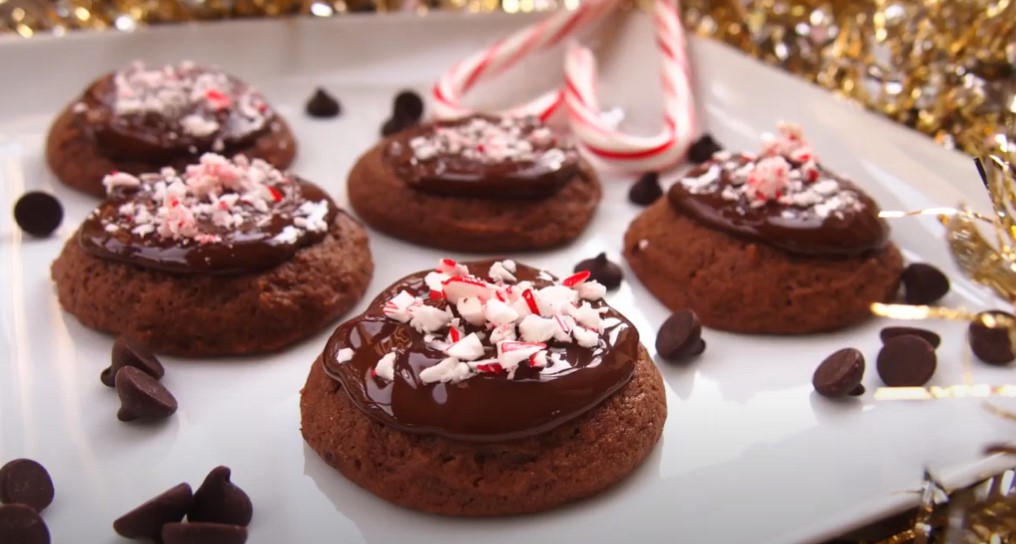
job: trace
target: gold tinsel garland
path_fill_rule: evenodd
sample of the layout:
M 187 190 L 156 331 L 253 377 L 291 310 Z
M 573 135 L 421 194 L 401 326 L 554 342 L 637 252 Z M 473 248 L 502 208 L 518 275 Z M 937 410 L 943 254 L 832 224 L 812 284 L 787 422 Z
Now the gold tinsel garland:
M 1015 140 L 1016 84 L 1016 0 L 682 0 L 686 24 L 698 34 L 723 40 L 762 60 L 857 101 L 893 119 L 928 134 L 945 147 L 958 147 L 977 157 L 1007 136 Z M 114 29 L 129 31 L 146 24 L 242 17 L 272 17 L 302 14 L 325 17 L 363 11 L 446 10 L 528 12 L 575 6 L 579 0 L 0 0 L 0 34 L 13 33 L 28 37 L 40 33 L 60 33 L 76 29 Z

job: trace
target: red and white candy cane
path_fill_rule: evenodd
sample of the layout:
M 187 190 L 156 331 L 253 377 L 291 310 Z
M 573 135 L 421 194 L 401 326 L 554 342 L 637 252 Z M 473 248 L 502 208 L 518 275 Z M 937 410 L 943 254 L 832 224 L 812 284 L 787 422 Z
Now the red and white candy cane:
M 655 0 L 653 14 L 657 48 L 661 55 L 661 76 L 664 98 L 663 130 L 657 135 L 648 137 L 625 134 L 613 129 L 601 116 L 596 93 L 597 70 L 594 57 L 587 47 L 573 45 L 566 56 L 565 67 L 566 82 L 565 99 L 571 128 L 576 138 L 587 152 L 614 168 L 630 172 L 661 170 L 673 165 L 682 159 L 694 135 L 695 113 L 689 65 L 683 28 L 679 15 L 677 0 Z
M 462 97 L 481 80 L 494 76 L 510 68 L 533 53 L 549 49 L 596 23 L 615 8 L 620 0 L 587 0 L 574 11 L 559 12 L 531 27 L 522 30 L 465 59 L 441 76 L 432 89 L 434 116 L 440 119 L 457 118 L 473 113 L 461 104 Z M 535 115 L 546 121 L 558 110 L 563 100 L 563 90 L 556 89 L 529 102 L 501 113 L 507 115 Z

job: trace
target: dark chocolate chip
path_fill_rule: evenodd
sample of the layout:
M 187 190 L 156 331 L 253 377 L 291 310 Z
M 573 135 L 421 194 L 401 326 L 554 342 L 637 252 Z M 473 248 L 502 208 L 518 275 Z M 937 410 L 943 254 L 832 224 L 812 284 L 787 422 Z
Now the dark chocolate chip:
M 883 343 L 894 337 L 905 335 L 915 335 L 924 339 L 935 348 L 939 347 L 941 340 L 938 334 L 928 330 L 914 327 L 893 326 L 884 328 L 880 331 L 880 337 Z
M 313 96 L 307 102 L 305 106 L 305 111 L 309 116 L 317 118 L 330 118 L 338 116 L 341 112 L 341 105 L 337 100 L 321 88 L 317 88 Z
M 909 304 L 931 304 L 939 300 L 949 291 L 950 283 L 946 275 L 933 266 L 925 263 L 915 263 L 905 267 L 900 278 L 904 288 L 904 300 Z
M 832 398 L 842 397 L 852 395 L 860 387 L 863 394 L 863 387 L 861 383 L 865 369 L 865 359 L 861 352 L 853 348 L 844 348 L 833 353 L 823 360 L 814 373 L 812 381 L 815 390 L 821 395 Z
M 49 531 L 39 513 L 29 506 L 20 504 L 9 504 L 0 506 L 0 543 L 7 544 L 49 544 L 50 540 Z
M 181 483 L 133 509 L 114 521 L 113 528 L 120 535 L 126 538 L 135 539 L 147 538 L 155 540 L 161 536 L 163 527 L 166 523 L 178 522 L 182 520 L 191 506 L 193 499 L 193 493 L 190 485 L 186 483 Z
M 251 501 L 246 493 L 230 481 L 231 470 L 223 465 L 212 470 L 195 493 L 193 505 L 188 513 L 188 520 L 196 522 L 209 522 L 245 526 L 249 524 L 253 515 L 253 507 Z
M 26 505 L 40 512 L 52 503 L 54 496 L 54 486 L 48 471 L 39 463 L 30 459 L 16 459 L 0 467 L 0 503 L 17 503 Z
M 417 124 L 417 122 L 396 117 L 394 117 L 387 120 L 383 125 L 381 131 L 382 135 L 386 137 L 400 132 Z
M 705 343 L 701 338 L 701 323 L 697 315 L 692 310 L 678 310 L 668 318 L 659 329 L 655 345 L 660 356 L 667 360 L 679 360 L 689 358 L 701 354 L 705 349 Z
M 121 407 L 117 415 L 121 421 L 131 421 L 137 419 L 159 419 L 168 417 L 175 413 L 178 406 L 176 400 L 170 392 L 154 378 L 138 368 L 128 366 L 120 369 L 115 375 L 115 386 L 121 402 Z
M 710 160 L 715 153 L 722 150 L 722 146 L 713 139 L 711 135 L 705 134 L 698 139 L 689 147 L 688 154 L 688 160 L 696 164 L 700 164 Z
M 902 335 L 887 340 L 877 356 L 877 370 L 882 380 L 886 385 L 894 387 L 915 387 L 925 385 L 931 378 L 937 368 L 937 358 L 933 346 L 921 337 L 914 335 Z
M 118 337 L 114 342 L 111 353 L 111 365 L 100 373 L 100 379 L 102 383 L 110 387 L 115 387 L 115 375 L 122 367 L 129 366 L 138 368 L 157 380 L 164 376 L 164 368 L 154 353 L 145 346 L 127 337 Z
M 193 523 L 168 523 L 163 527 L 161 536 L 163 544 L 244 544 L 247 539 L 247 529 L 241 526 L 226 524 L 199 522 Z
M 34 237 L 48 237 L 58 228 L 62 221 L 64 213 L 61 203 L 53 196 L 47 193 L 38 191 L 24 193 L 15 203 L 14 210 L 15 221 L 24 232 Z
M 631 202 L 639 205 L 646 206 L 653 203 L 663 195 L 663 191 L 659 181 L 659 177 L 657 173 L 653 172 L 649 172 L 640 177 L 638 181 L 632 185 L 628 193 L 628 197 Z
M 1016 359 L 1007 328 L 1001 327 L 988 327 L 979 321 L 973 321 L 968 328 L 968 341 L 973 352 L 981 361 L 994 365 L 1005 365 Z M 1002 315 L 1014 318 L 1012 314 L 1000 311 L 985 312 L 992 315 Z
M 413 125 L 422 119 L 424 108 L 424 103 L 419 94 L 413 91 L 406 90 L 401 92 L 395 97 L 393 105 L 393 118 L 397 118 L 404 121 L 411 121 Z
M 854 390 L 849 393 L 850 396 L 859 396 L 863 395 L 866 391 L 865 387 L 861 384 L 858 384 L 858 385 Z
M 590 279 L 594 280 L 602 284 L 609 290 L 616 289 L 620 284 L 623 278 L 623 271 L 619 265 L 608 260 L 605 253 L 600 253 L 597 257 L 579 262 L 574 268 L 574 272 L 579 272 L 585 270 L 590 272 Z

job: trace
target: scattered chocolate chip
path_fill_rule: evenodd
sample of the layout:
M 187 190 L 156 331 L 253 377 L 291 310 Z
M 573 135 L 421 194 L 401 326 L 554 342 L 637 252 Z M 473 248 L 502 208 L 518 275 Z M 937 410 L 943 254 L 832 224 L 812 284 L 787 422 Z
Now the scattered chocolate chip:
M 699 355 L 705 350 L 706 344 L 701 338 L 701 323 L 697 315 L 692 310 L 678 310 L 668 318 L 659 329 L 655 345 L 660 356 L 668 360 L 677 360 L 684 359 Z
M 821 395 L 832 398 L 842 397 L 852 395 L 860 386 L 860 395 L 864 390 L 861 382 L 865 369 L 865 359 L 861 352 L 853 348 L 845 348 L 835 352 L 824 359 L 814 372 L 812 382 L 815 389 Z
M 949 291 L 950 283 L 946 275 L 933 266 L 925 263 L 915 263 L 906 267 L 901 274 L 901 281 L 904 287 L 904 300 L 909 304 L 930 304 L 936 302 Z
M 894 337 L 906 335 L 913 335 L 918 336 L 924 339 L 935 348 L 939 347 L 941 340 L 939 335 L 929 330 L 913 327 L 893 326 L 884 328 L 880 332 L 880 338 L 883 343 Z
M 390 118 L 382 125 L 381 134 L 385 137 L 395 134 L 415 124 L 404 121 L 397 118 Z
M 633 203 L 644 206 L 651 204 L 661 197 L 663 193 L 659 180 L 658 172 L 649 172 L 640 177 L 638 181 L 632 185 L 628 193 L 629 200 Z
M 422 119 L 424 108 L 424 103 L 419 94 L 413 91 L 406 90 L 401 92 L 395 97 L 393 105 L 393 118 L 405 121 L 411 121 L 411 124 L 416 124 Z
M 111 353 L 111 365 L 100 373 L 101 382 L 110 387 L 115 387 L 115 375 L 122 367 L 129 366 L 137 368 L 156 379 L 161 379 L 164 375 L 164 368 L 154 353 L 145 346 L 127 337 L 118 337 L 114 342 Z
M 168 523 L 163 527 L 161 535 L 163 544 L 245 544 L 248 535 L 247 529 L 241 526 L 226 524 L 199 522 L 195 523 Z
M 121 407 L 117 415 L 121 421 L 131 421 L 137 419 L 159 419 L 168 417 L 175 413 L 178 406 L 176 400 L 170 392 L 153 377 L 141 370 L 132 366 L 127 366 L 120 369 L 115 376 L 115 386 L 121 402 Z
M 55 197 L 47 193 L 39 191 L 32 191 L 24 194 L 15 202 L 14 211 L 15 221 L 24 232 L 32 236 L 41 238 L 50 236 L 60 225 L 64 214 L 62 205 Z
M 16 459 L 0 467 L 0 503 L 17 503 L 26 505 L 40 512 L 52 503 L 54 496 L 54 486 L 48 471 L 39 463 L 30 459 Z
M 700 164 L 710 160 L 715 153 L 724 149 L 708 134 L 704 134 L 689 147 L 688 154 L 688 160 L 696 164 Z
M 983 362 L 994 365 L 1005 365 L 1016 359 L 1010 339 L 1008 330 L 1004 328 L 996 328 L 988 327 L 979 321 L 973 321 L 968 328 L 968 341 L 972 351 Z M 1012 314 L 1000 311 L 985 312 L 992 315 L 1002 315 L 1014 318 Z
M 9 504 L 0 506 L 0 542 L 7 544 L 49 544 L 50 540 L 49 531 L 39 513 L 29 506 L 21 504 Z
M 937 367 L 937 358 L 934 349 L 931 344 L 919 336 L 911 335 L 902 335 L 887 340 L 877 356 L 877 370 L 883 382 L 887 385 L 893 387 L 913 387 L 922 386 L 930 380 Z
M 230 481 L 231 470 L 227 467 L 219 466 L 212 470 L 195 493 L 192 506 L 188 513 L 188 520 L 195 522 L 209 522 L 245 526 L 249 524 L 253 515 L 253 507 L 251 501 L 246 493 Z
M 605 253 L 600 253 L 597 257 L 579 262 L 574 268 L 574 272 L 586 270 L 590 272 L 590 279 L 594 280 L 602 284 L 609 290 L 616 289 L 620 284 L 623 278 L 623 271 L 619 265 L 608 260 Z
M 305 110 L 309 116 L 317 118 L 330 118 L 338 116 L 341 112 L 341 105 L 336 99 L 321 88 L 317 88 L 314 94 L 306 103 Z
M 114 521 L 113 527 L 117 534 L 129 539 L 158 539 L 162 533 L 163 526 L 168 523 L 181 521 L 191 506 L 193 498 L 193 493 L 189 484 L 181 483 L 133 509 Z

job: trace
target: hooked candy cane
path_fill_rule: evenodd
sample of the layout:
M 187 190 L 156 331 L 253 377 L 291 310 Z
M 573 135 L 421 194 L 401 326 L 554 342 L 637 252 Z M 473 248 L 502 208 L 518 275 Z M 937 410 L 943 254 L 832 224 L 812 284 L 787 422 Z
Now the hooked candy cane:
M 480 81 L 503 72 L 531 55 L 551 48 L 596 23 L 613 10 L 620 0 L 588 0 L 573 11 L 562 11 L 495 43 L 486 49 L 468 57 L 441 76 L 432 89 L 434 113 L 437 118 L 444 119 L 462 117 L 473 112 L 461 104 L 462 97 Z M 501 113 L 514 116 L 535 115 L 546 121 L 558 110 L 563 101 L 563 90 L 555 89 L 529 102 Z
M 615 130 L 601 117 L 596 92 L 597 71 L 594 57 L 588 48 L 573 44 L 566 57 L 565 68 L 566 79 L 565 100 L 568 109 L 570 125 L 577 139 L 587 152 L 617 169 L 634 172 L 661 170 L 674 165 L 682 159 L 694 136 L 695 113 L 689 64 L 687 56 L 685 38 L 676 0 L 655 0 L 653 14 L 657 48 L 661 56 L 661 76 L 664 98 L 663 130 L 656 135 L 647 137 L 627 134 Z
M 634 172 L 665 169 L 682 159 L 695 133 L 695 115 L 689 64 L 677 0 L 655 0 L 653 17 L 657 48 L 661 55 L 661 78 L 664 94 L 664 128 L 659 134 L 649 137 L 629 135 L 613 129 L 601 116 L 595 89 L 597 76 L 595 61 L 590 49 L 575 45 L 569 49 L 565 63 L 565 83 L 564 88 L 547 93 L 528 103 L 502 113 L 509 115 L 535 115 L 547 122 L 565 103 L 570 126 L 581 147 L 606 165 L 620 170 Z M 573 12 L 560 12 L 469 57 L 442 76 L 433 88 L 436 117 L 441 118 L 461 117 L 473 112 L 461 105 L 461 99 L 478 81 L 504 71 L 531 54 L 550 47 L 596 22 L 618 6 L 618 0 L 589 0 Z

